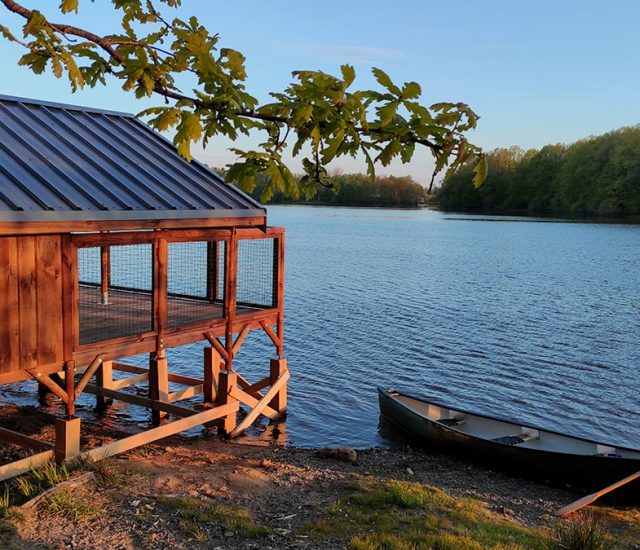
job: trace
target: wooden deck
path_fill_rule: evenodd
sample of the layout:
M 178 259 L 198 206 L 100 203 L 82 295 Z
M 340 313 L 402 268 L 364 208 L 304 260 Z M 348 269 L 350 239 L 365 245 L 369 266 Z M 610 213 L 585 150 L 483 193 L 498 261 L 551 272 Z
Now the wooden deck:
M 100 304 L 101 293 L 99 287 L 87 285 L 79 285 L 79 321 L 80 343 L 87 344 L 125 336 L 140 334 L 153 330 L 152 322 L 153 312 L 153 296 L 151 292 L 110 289 L 109 304 Z M 185 298 L 170 295 L 168 299 L 168 327 L 174 327 L 223 318 L 224 314 L 222 303 L 210 303 L 204 300 Z M 240 306 L 236 308 L 236 314 L 254 312 L 254 308 Z

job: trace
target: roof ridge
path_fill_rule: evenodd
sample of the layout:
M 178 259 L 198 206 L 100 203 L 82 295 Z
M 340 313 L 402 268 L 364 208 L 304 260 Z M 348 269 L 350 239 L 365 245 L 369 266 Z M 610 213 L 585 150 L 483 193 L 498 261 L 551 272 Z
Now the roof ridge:
M 131 113 L 112 110 L 103 109 L 72 104 L 67 104 L 59 102 L 54 102 L 45 100 L 0 94 L 0 101 L 11 102 L 34 105 L 71 111 L 75 111 L 131 118 L 135 118 L 135 115 Z

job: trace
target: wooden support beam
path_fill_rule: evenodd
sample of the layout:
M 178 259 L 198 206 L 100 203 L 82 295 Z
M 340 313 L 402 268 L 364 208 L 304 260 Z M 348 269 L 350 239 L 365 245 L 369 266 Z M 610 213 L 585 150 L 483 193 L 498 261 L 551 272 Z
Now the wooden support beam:
M 125 378 L 116 380 L 113 381 L 108 388 L 110 389 L 117 390 L 125 388 L 130 387 L 138 383 L 148 381 L 149 377 L 149 372 L 140 374 Z M 100 386 L 100 384 L 97 384 L 98 387 L 107 387 L 107 386 Z
M 68 397 L 66 392 L 55 382 L 51 379 L 49 375 L 44 374 L 37 369 L 27 370 L 28 374 L 38 381 L 38 383 L 42 384 L 59 398 L 66 404 L 68 403 Z
M 43 451 L 44 450 L 50 450 L 54 447 L 51 443 L 33 438 L 17 432 L 4 428 L 0 428 L 0 440 L 27 448 Z
M 84 389 L 88 393 L 109 397 L 113 399 L 118 400 L 168 414 L 185 417 L 198 413 L 193 409 L 178 406 L 170 403 L 156 401 L 142 396 L 134 395 L 110 389 L 103 388 L 101 389 L 94 385 L 90 384 Z
M 250 426 L 268 405 L 277 394 L 283 386 L 285 386 L 290 377 L 290 374 L 287 368 L 281 375 L 261 400 L 256 405 L 229 436 L 231 438 L 237 437 L 239 435 Z
M 102 357 L 99 355 L 94 358 L 94 359 L 85 371 L 80 379 L 76 385 L 75 390 L 75 398 L 79 397 L 86 386 L 89 382 L 91 378 L 102 364 Z
M 38 454 L 0 466 L 0 482 L 16 476 L 24 474 L 42 466 L 50 462 L 55 458 L 55 454 L 54 450 L 48 450 Z
M 272 387 L 281 376 L 286 372 L 288 372 L 287 359 L 280 357 L 271 359 L 270 364 L 270 378 Z M 287 387 L 285 383 L 270 403 L 271 407 L 280 413 L 285 413 L 287 406 Z
M 168 373 L 168 381 L 188 386 L 193 385 L 202 384 L 204 380 L 172 373 Z M 147 368 L 121 363 L 113 362 L 113 370 L 120 372 L 126 372 L 134 374 L 138 374 L 149 373 L 149 369 Z
M 260 324 L 261 325 L 263 329 L 272 341 L 277 348 L 281 348 L 282 344 L 281 340 L 278 337 L 265 321 L 261 321 Z
M 225 371 L 220 372 L 219 381 L 218 393 L 216 397 L 216 405 L 221 406 L 233 403 L 239 404 L 237 400 L 231 396 L 231 389 L 237 385 L 237 374 L 234 372 Z M 219 426 L 226 434 L 230 434 L 236 426 L 237 420 L 237 416 L 235 412 L 232 414 L 228 414 L 221 419 Z
M 237 291 L 238 241 L 237 232 L 234 228 L 225 248 L 225 285 L 224 316 L 226 320 L 225 335 L 225 347 L 226 351 L 225 370 L 230 371 L 233 369 L 233 327 L 236 315 Z
M 207 403 L 214 403 L 217 395 L 218 389 L 220 369 L 220 354 L 212 347 L 204 347 L 204 380 L 203 384 L 204 402 Z
M 100 249 L 101 257 L 101 304 L 105 305 L 109 304 L 109 292 L 111 272 L 110 247 L 106 246 L 102 246 Z
M 96 373 L 96 385 L 101 388 L 114 388 L 112 361 L 103 361 Z M 98 411 L 103 411 L 111 404 L 111 400 L 107 399 L 102 396 L 97 396 L 96 403 Z
M 75 373 L 75 363 L 72 359 L 64 362 L 65 386 L 67 401 L 65 401 L 65 409 L 68 418 L 72 418 L 75 413 L 75 391 L 74 387 L 75 381 L 74 377 Z
M 236 414 L 239 408 L 239 404 L 237 401 L 200 412 L 195 413 L 187 418 L 184 418 L 167 423 L 159 427 L 148 430 L 139 434 L 133 435 L 106 445 L 84 452 L 81 456 L 95 461 L 119 454 L 140 446 L 145 445 L 175 434 L 190 428 L 210 422 L 227 416 Z
M 55 423 L 55 432 L 56 436 L 55 443 L 55 456 L 57 461 L 65 461 L 78 455 L 80 451 L 80 418 L 76 418 L 66 419 L 56 418 Z
M 243 389 L 247 393 L 248 393 L 257 399 L 260 399 L 264 396 L 258 391 L 251 391 L 247 390 L 253 385 L 238 372 L 238 383 L 239 387 Z
M 271 377 L 267 377 L 263 379 L 242 389 L 247 393 L 253 395 L 258 394 L 262 399 L 262 394 L 260 394 L 260 390 L 267 388 L 271 385 Z
M 167 402 L 169 390 L 168 371 L 167 361 L 164 350 L 150 354 L 149 385 L 149 397 L 154 401 Z M 166 416 L 166 412 L 159 409 L 153 409 L 153 421 L 156 423 Z
M 203 393 L 203 385 L 202 384 L 195 386 L 191 386 L 178 391 L 170 392 L 167 399 L 169 402 L 173 402 L 178 401 L 184 399 L 188 399 Z
M 225 362 L 225 365 L 228 360 L 228 356 L 227 351 L 217 338 L 210 333 L 204 333 L 205 337 L 213 347 L 219 354 Z
M 235 356 L 238 352 L 242 344 L 246 338 L 250 331 L 250 325 L 245 325 L 240 333 L 237 337 L 233 345 L 233 355 Z
M 232 396 L 243 404 L 253 409 L 260 403 L 260 400 L 255 398 L 241 389 L 237 385 L 230 390 L 231 397 Z M 266 405 L 262 410 L 261 414 L 272 420 L 279 419 L 282 415 L 268 405 Z

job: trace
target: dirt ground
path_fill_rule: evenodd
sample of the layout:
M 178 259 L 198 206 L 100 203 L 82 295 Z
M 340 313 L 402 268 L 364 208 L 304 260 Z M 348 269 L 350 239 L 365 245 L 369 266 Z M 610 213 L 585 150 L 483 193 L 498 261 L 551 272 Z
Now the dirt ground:
M 340 497 L 346 484 L 363 479 L 404 480 L 432 485 L 455 497 L 471 497 L 485 502 L 490 510 L 510 521 L 530 526 L 546 526 L 553 522 L 553 511 L 581 496 L 568 490 L 515 478 L 466 463 L 442 454 L 434 454 L 413 448 L 358 450 L 355 463 L 326 456 L 322 451 L 256 443 L 246 436 L 230 443 L 211 436 L 190 438 L 176 436 L 108 460 L 97 466 L 96 478 L 73 491 L 84 507 L 77 502 L 66 511 L 38 505 L 31 509 L 20 509 L 10 521 L 17 529 L 0 547 L 9 548 L 154 549 L 226 548 L 336 548 L 344 545 L 334 539 L 320 540 L 309 534 L 308 526 L 316 523 L 320 513 Z M 206 517 L 200 512 L 187 512 L 194 502 L 211 511 Z M 90 444 L 105 443 L 109 436 L 90 436 Z M 631 512 L 639 523 L 638 545 L 640 549 L 640 509 Z M 237 523 L 237 514 L 246 516 L 244 523 Z

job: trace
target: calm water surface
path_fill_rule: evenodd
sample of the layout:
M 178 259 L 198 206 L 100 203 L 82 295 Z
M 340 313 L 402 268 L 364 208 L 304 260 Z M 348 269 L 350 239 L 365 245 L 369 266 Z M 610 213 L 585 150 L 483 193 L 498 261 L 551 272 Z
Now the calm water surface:
M 254 429 L 254 437 L 275 437 L 300 446 L 350 445 L 358 448 L 388 444 L 378 431 L 377 385 L 402 388 L 480 412 L 509 417 L 564 432 L 640 448 L 640 226 L 556 222 L 502 218 L 500 223 L 481 216 L 447 214 L 433 211 L 297 207 L 269 207 L 269 224 L 287 227 L 285 347 L 292 375 L 289 385 L 289 416 L 278 431 Z M 252 380 L 264 376 L 273 347 L 264 335 L 256 332 L 249 336 L 234 365 Z M 170 368 L 178 372 L 198 374 L 201 368 L 202 344 L 169 351 Z M 22 402 L 34 392 L 29 383 L 11 390 Z M 112 414 L 114 418 L 133 418 L 135 409 L 124 404 Z M 92 397 L 84 397 L 79 401 L 84 415 L 90 416 Z

